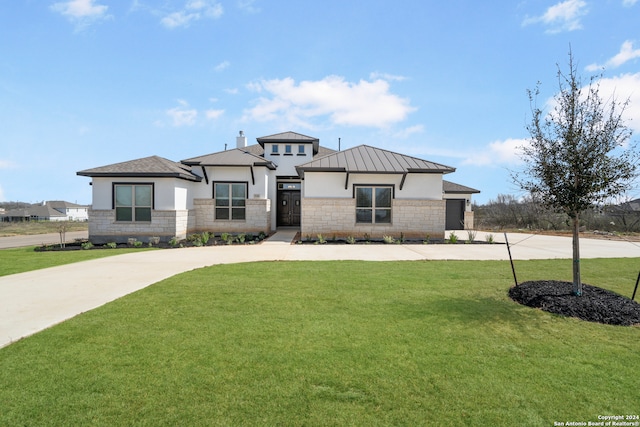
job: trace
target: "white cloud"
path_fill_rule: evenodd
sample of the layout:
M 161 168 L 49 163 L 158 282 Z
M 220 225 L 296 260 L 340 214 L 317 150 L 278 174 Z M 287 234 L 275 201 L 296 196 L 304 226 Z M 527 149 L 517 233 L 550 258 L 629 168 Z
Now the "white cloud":
M 328 76 L 321 80 L 296 82 L 291 78 L 264 80 L 248 84 L 247 89 L 265 95 L 256 100 L 254 107 L 245 111 L 245 120 L 264 122 L 269 121 L 277 121 L 283 124 L 308 128 L 313 128 L 315 119 L 326 118 L 333 125 L 361 126 L 383 128 L 406 119 L 407 115 L 416 109 L 409 105 L 409 100 L 390 93 L 389 83 L 381 79 L 370 81 L 361 80 L 356 83 L 347 82 L 342 76 Z
M 618 102 L 623 102 L 629 99 L 629 104 L 626 109 L 623 116 L 626 125 L 637 134 L 640 133 L 640 72 L 633 74 L 624 74 L 610 78 L 604 78 L 600 80 L 599 94 L 603 100 L 608 100 L 615 97 Z
M 614 56 L 608 60 L 606 62 L 604 65 L 595 64 L 591 64 L 586 67 L 586 71 L 596 71 L 602 68 L 616 68 L 633 59 L 640 58 L 640 48 L 636 49 L 633 48 L 633 42 L 627 39 L 622 45 L 619 52 Z
M 216 66 L 215 66 L 214 70 L 219 72 L 224 70 L 230 66 L 230 62 L 225 60 Z
M 188 27 L 192 22 L 200 20 L 204 18 L 216 19 L 223 15 L 224 10 L 221 4 L 213 0 L 188 0 L 182 9 L 178 11 L 170 13 L 161 19 L 161 23 L 166 27 L 170 29 L 181 27 Z
M 509 165 L 515 165 L 521 163 L 522 161 L 519 155 L 521 147 L 525 146 L 529 143 L 527 139 L 515 139 L 511 138 L 505 140 L 492 142 L 480 152 L 474 152 L 463 161 L 464 165 L 488 166 Z
M 98 4 L 94 4 L 96 0 L 73 0 L 69 1 L 55 3 L 49 7 L 51 10 L 60 14 L 66 17 L 72 22 L 75 22 L 79 31 L 92 23 L 102 19 L 106 19 L 111 16 L 107 14 L 108 6 Z
M 523 21 L 522 25 L 527 25 L 541 23 L 550 27 L 546 32 L 551 33 L 558 33 L 564 31 L 573 31 L 583 28 L 580 20 L 582 16 L 586 15 L 587 11 L 587 3 L 583 0 L 566 0 L 549 7 L 543 15 L 534 17 L 528 17 Z
M 205 117 L 209 120 L 214 120 L 218 118 L 223 114 L 225 110 L 215 110 L 211 109 L 205 111 Z
M 623 0 L 623 2 L 622 2 L 624 7 L 630 7 L 636 4 L 638 0 Z
M 238 0 L 237 4 L 240 9 L 245 11 L 249 13 L 258 13 L 262 10 L 261 9 L 254 6 L 255 0 Z
M 227 88 L 229 89 L 224 89 L 224 92 L 234 95 L 239 93 L 239 90 L 236 88 Z
M 401 130 L 393 134 L 393 137 L 399 139 L 405 139 L 415 134 L 423 133 L 424 131 L 424 126 L 422 125 L 414 125 Z
M 0 170 L 5 169 L 10 169 L 15 167 L 14 164 L 9 161 L 0 159 Z
M 402 76 L 394 75 L 386 73 L 375 72 L 371 72 L 373 73 L 370 73 L 370 80 L 375 80 L 380 79 L 390 81 L 402 81 L 406 80 L 406 77 Z
M 171 119 L 171 124 L 176 127 L 186 126 L 190 126 L 195 125 L 198 114 L 197 109 L 189 108 L 189 104 L 183 100 L 178 100 L 179 106 L 173 108 L 166 111 L 166 115 Z

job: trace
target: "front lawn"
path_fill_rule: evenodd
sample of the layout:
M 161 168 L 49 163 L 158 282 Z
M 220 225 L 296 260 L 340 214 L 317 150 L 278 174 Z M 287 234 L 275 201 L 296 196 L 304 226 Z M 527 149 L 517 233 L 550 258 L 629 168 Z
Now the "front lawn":
M 117 249 L 62 251 L 35 251 L 33 247 L 21 247 L 23 248 L 5 249 L 0 249 L 0 276 L 13 274 L 40 269 L 82 261 L 123 254 L 135 251 L 148 250 L 152 248 L 129 248 Z
M 521 306 L 506 296 L 512 281 L 509 263 L 489 261 L 341 262 L 269 262 L 213 266 L 175 276 L 0 350 L 0 425 L 83 425 L 206 426 L 427 425 L 538 426 L 564 422 L 598 421 L 598 415 L 639 414 L 638 368 L 640 360 L 640 328 L 601 325 L 562 317 Z M 584 260 L 582 267 L 584 281 L 630 296 L 638 271 L 638 259 Z M 545 261 L 517 261 L 519 280 L 571 279 L 571 260 Z

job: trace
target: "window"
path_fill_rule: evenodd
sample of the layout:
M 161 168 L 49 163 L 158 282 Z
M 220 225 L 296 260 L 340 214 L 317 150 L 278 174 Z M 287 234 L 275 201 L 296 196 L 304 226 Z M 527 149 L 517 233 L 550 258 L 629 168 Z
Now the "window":
M 116 221 L 120 221 L 151 222 L 151 213 L 153 206 L 153 184 L 114 184 L 114 204 L 116 217 Z
M 272 147 L 272 151 L 270 152 L 273 154 L 277 154 L 275 155 L 279 154 L 278 149 L 278 145 L 276 144 L 274 144 L 270 147 Z
M 285 145 L 285 155 L 292 155 L 292 146 L 290 145 Z
M 299 155 L 303 155 L 305 152 L 305 146 L 303 145 L 298 145 L 298 153 Z
M 356 223 L 391 224 L 391 210 L 392 190 L 392 186 L 355 186 L 356 210 Z
M 245 211 L 247 188 L 247 183 L 216 183 L 214 186 L 215 212 L 215 220 L 245 220 L 246 216 Z

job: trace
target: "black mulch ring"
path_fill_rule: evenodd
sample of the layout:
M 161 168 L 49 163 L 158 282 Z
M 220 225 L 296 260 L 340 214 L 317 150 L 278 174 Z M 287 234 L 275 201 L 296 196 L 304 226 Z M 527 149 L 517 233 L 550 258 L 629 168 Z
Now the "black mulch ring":
M 509 289 L 509 295 L 514 301 L 527 306 L 541 309 L 548 312 L 566 316 L 573 317 L 592 322 L 615 325 L 627 326 L 640 324 L 640 304 L 626 297 L 598 287 L 583 284 L 583 296 L 577 296 L 573 295 L 573 286 L 572 282 L 550 281 L 527 281 Z

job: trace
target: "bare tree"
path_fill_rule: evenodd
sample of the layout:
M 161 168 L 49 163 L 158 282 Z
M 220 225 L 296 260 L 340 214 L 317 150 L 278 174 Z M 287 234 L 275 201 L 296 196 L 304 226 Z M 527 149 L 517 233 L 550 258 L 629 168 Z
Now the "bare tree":
M 637 175 L 638 151 L 629 142 L 632 132 L 624 123 L 622 115 L 629 101 L 620 103 L 614 98 L 605 101 L 600 96 L 598 82 L 602 75 L 592 77 L 587 87 L 583 84 L 573 60 L 573 55 L 569 51 L 569 70 L 567 75 L 558 67 L 559 92 L 554 96 L 554 109 L 547 114 L 536 104 L 540 84 L 528 92 L 531 105 L 532 119 L 527 129 L 531 137 L 528 145 L 521 147 L 521 156 L 525 163 L 523 171 L 512 173 L 514 182 L 550 208 L 568 215 L 572 224 L 573 238 L 573 282 L 575 295 L 582 295 L 582 284 L 580 276 L 579 230 L 581 213 L 594 205 L 621 194 L 626 190 Z

